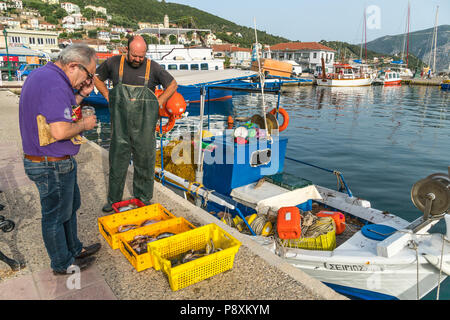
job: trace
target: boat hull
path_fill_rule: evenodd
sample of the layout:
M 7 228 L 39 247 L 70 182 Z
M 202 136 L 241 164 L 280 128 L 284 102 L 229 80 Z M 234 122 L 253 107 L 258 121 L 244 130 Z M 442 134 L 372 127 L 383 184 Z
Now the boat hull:
M 318 86 L 339 87 L 349 87 L 366 86 L 370 86 L 372 83 L 372 79 L 368 78 L 352 79 L 323 79 L 319 78 L 315 81 Z
M 187 86 L 179 85 L 177 90 L 183 97 L 187 103 L 200 103 L 200 88 L 193 86 Z M 108 103 L 101 93 L 92 91 L 88 97 L 83 100 L 82 105 L 88 105 L 93 106 L 99 108 L 104 108 L 108 107 Z M 232 92 L 228 90 L 215 90 L 211 89 L 207 91 L 205 102 L 210 101 L 222 101 L 227 100 L 232 98 Z

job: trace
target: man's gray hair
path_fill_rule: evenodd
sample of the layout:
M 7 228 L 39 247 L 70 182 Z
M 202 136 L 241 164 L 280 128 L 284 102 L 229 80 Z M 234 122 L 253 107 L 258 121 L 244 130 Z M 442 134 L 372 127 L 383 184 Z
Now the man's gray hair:
M 74 44 L 69 46 L 62 50 L 58 56 L 57 61 L 59 61 L 62 65 L 66 65 L 72 62 L 83 63 L 81 64 L 87 65 L 91 63 L 92 59 L 96 59 L 96 50 L 84 44 Z

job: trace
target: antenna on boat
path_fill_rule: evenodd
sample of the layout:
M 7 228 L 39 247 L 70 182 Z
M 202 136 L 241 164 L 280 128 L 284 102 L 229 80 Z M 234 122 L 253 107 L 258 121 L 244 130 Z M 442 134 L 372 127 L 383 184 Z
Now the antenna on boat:
M 260 81 L 261 90 L 262 98 L 262 103 L 263 113 L 264 125 L 266 130 L 266 134 L 269 139 L 270 137 L 270 130 L 268 130 L 266 114 L 266 109 L 264 91 L 264 87 L 265 77 L 261 70 L 261 64 L 259 50 L 259 45 L 257 36 L 256 21 L 256 17 L 254 17 L 255 40 L 255 48 L 256 56 L 258 63 L 258 70 Z

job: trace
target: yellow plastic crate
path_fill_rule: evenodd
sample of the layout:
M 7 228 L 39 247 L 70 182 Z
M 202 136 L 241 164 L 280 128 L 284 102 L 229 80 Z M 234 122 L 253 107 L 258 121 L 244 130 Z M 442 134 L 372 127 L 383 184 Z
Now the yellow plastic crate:
M 139 225 L 147 220 L 166 220 L 175 218 L 175 216 L 159 204 L 155 204 L 146 206 L 131 210 L 98 218 L 98 224 L 99 230 L 112 249 L 119 249 L 119 237 L 125 233 L 118 232 L 118 228 L 122 225 L 133 224 Z
M 163 270 L 167 275 L 171 289 L 175 291 L 196 283 L 230 269 L 233 267 L 234 259 L 235 255 L 238 251 L 241 243 L 223 230 L 215 224 L 209 224 L 190 231 L 155 242 L 149 243 L 148 247 L 153 259 L 155 270 Z M 186 263 L 172 267 L 170 260 L 190 250 L 199 250 L 204 249 L 206 245 L 212 238 L 215 248 L 221 248 L 222 250 Z
M 149 252 L 141 254 L 136 253 L 128 243 L 133 240 L 135 236 L 140 235 L 157 236 L 163 233 L 168 232 L 178 234 L 195 229 L 195 226 L 182 217 L 171 219 L 129 231 L 122 234 L 119 240 L 119 249 L 138 272 L 145 270 L 153 266 L 153 260 Z M 163 239 L 154 241 L 157 242 L 162 241 Z
M 296 248 L 312 250 L 331 251 L 336 248 L 336 239 L 335 230 L 327 232 L 329 233 L 313 238 L 303 238 L 287 240 L 282 240 L 284 245 L 292 248 Z

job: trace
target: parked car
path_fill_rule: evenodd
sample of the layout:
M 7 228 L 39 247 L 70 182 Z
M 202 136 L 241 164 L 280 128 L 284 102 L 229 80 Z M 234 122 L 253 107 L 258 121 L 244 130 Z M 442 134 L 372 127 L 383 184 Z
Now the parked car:
M 7 81 L 9 78 L 9 74 L 8 65 L 6 61 L 2 61 L 4 62 L 0 62 L 0 67 L 1 79 L 5 81 Z M 12 80 L 13 78 L 13 81 L 16 75 L 16 72 L 20 66 L 19 62 L 13 61 L 11 61 L 10 64 L 9 68 L 10 68 Z
M 44 65 L 40 64 L 24 64 L 20 66 L 16 73 L 18 79 L 22 81 L 25 81 L 28 76 L 30 72 Z

